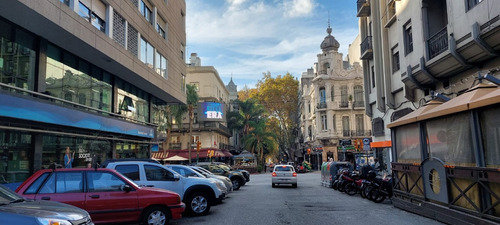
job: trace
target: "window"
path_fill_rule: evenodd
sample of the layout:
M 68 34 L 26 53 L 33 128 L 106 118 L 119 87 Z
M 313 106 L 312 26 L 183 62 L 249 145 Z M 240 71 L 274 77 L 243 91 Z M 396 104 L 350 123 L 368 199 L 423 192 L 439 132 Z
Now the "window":
M 500 164 L 500 151 L 498 151 L 500 144 L 500 117 L 497 115 L 500 115 L 500 107 L 493 107 L 480 111 L 479 116 L 481 125 L 482 135 L 482 139 L 484 144 L 484 148 L 485 162 L 487 167 L 495 168 L 499 168 Z
M 331 100 L 333 103 L 334 99 L 334 87 L 332 84 L 331 89 Z
M 143 16 L 148 22 L 152 24 L 153 23 L 151 6 L 143 0 L 141 0 L 140 3 L 140 11 Z
M 343 116 L 342 119 L 343 135 L 345 137 L 349 137 L 350 135 L 350 130 L 349 117 L 347 116 Z
M 140 180 L 139 172 L 139 168 L 138 165 L 119 165 L 115 167 L 115 171 L 116 170 L 125 176 L 134 181 L 136 181 Z
M 55 181 L 56 176 L 55 173 L 52 173 L 50 177 L 48 179 L 44 184 L 38 193 L 41 194 L 50 194 L 55 193 L 55 188 L 56 180 Z
M 70 5 L 70 0 L 60 0 L 60 2 L 61 2 L 68 6 Z
M 167 170 L 163 168 L 156 166 L 148 165 L 144 165 L 144 169 L 146 174 L 146 179 L 149 181 L 170 181 L 174 180 L 174 174 Z
M 346 85 L 342 85 L 344 86 L 341 86 L 341 100 L 340 107 L 342 107 L 343 108 L 348 107 L 348 89 L 347 91 L 348 87 Z
M 372 88 L 375 88 L 375 77 L 374 66 L 372 66 L 371 69 L 371 78 Z
M 51 173 L 45 173 L 41 175 L 40 175 L 35 182 L 33 182 L 31 186 L 25 191 L 25 194 L 36 194 L 37 191 L 45 180 Z
M 90 171 L 88 172 L 87 173 L 87 180 L 89 192 L 103 192 L 122 191 L 122 188 L 126 183 L 114 174 L 106 172 L 96 171 Z
M 397 46 L 397 45 L 391 49 L 392 59 L 392 71 L 393 73 L 400 70 L 400 64 L 399 55 L 399 51 L 396 50 Z
M 79 7 L 78 14 L 83 18 L 89 22 L 100 31 L 105 32 L 105 20 L 102 18 L 105 18 L 106 12 L 106 6 L 102 1 L 98 0 L 81 0 L 83 1 L 79 1 Z
M 311 104 L 309 102 L 308 107 L 308 112 L 311 113 Z
M 155 68 L 156 72 L 166 79 L 168 78 L 168 60 L 163 56 L 157 52 L 156 51 L 156 56 L 155 61 L 156 59 Z
M 412 30 L 411 21 L 408 22 L 408 23 L 404 25 L 403 30 L 404 28 L 404 35 L 405 49 L 405 53 L 406 55 L 412 52 L 413 50 L 413 45 Z
M 160 36 L 164 38 L 165 40 L 166 38 L 166 33 L 165 31 L 166 27 L 166 23 L 165 21 L 161 16 L 157 15 L 157 20 L 156 29 Z
M 361 85 L 357 85 L 355 86 L 354 87 L 354 107 L 363 107 L 364 105 L 363 87 Z
M 56 189 L 56 193 L 72 193 L 83 192 L 83 176 L 82 172 L 58 172 L 57 175 Z
M 356 125 L 356 130 L 357 136 L 364 136 L 364 115 L 362 114 L 357 114 L 355 115 Z
M 326 113 L 321 113 L 321 127 L 323 131 L 324 131 L 328 130 L 327 121 L 327 117 Z
M 141 61 L 145 63 L 146 65 L 152 69 L 153 69 L 154 48 L 153 47 L 150 43 L 145 40 L 146 39 L 141 38 L 141 42 L 140 49 L 141 47 L 140 57 Z
M 308 127 L 308 135 L 311 140 L 312 138 L 312 127 L 310 124 Z
M 184 168 L 176 167 L 168 167 L 178 173 L 184 177 L 199 177 L 196 173 L 190 170 Z
M 333 130 L 335 133 L 336 129 L 336 117 L 334 114 L 332 119 L 333 125 Z
M 467 11 L 471 9 L 483 1 L 484 0 L 466 0 L 466 9 Z
M 181 57 L 184 61 L 185 59 L 185 45 L 183 44 L 181 44 L 181 49 L 180 54 L 181 52 Z

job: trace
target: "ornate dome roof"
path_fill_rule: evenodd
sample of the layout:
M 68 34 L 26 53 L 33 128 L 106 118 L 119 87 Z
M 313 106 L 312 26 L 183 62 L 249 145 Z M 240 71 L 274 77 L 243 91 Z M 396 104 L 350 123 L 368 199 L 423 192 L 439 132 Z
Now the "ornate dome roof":
M 340 46 L 339 42 L 331 35 L 332 29 L 330 26 L 328 26 L 327 31 L 328 34 L 324 39 L 320 46 L 323 51 L 329 51 L 331 50 L 338 51 L 338 50 Z

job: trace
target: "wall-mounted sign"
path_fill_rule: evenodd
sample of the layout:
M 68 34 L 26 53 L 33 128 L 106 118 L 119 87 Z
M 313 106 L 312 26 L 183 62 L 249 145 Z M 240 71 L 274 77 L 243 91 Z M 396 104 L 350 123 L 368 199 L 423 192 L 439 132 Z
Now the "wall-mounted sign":
M 225 121 L 225 107 L 223 103 L 213 102 L 201 102 L 203 103 L 199 103 L 199 108 L 198 106 L 199 111 L 198 118 L 199 121 Z

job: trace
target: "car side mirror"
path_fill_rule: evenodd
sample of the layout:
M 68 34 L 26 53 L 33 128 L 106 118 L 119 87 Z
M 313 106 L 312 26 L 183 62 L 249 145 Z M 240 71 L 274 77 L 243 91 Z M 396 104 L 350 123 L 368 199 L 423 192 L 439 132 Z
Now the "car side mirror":
M 174 181 L 179 181 L 180 179 L 180 175 L 178 174 L 174 174 Z
M 124 185 L 122 185 L 121 189 L 126 192 L 130 192 L 132 189 L 133 188 L 129 186 L 131 185 L 126 184 Z

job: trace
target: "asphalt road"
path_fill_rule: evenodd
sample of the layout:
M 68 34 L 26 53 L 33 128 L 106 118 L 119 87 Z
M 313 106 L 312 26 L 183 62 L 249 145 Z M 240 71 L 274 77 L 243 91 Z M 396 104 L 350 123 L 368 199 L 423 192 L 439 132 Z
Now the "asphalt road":
M 378 204 L 362 198 L 358 195 L 352 196 L 321 186 L 319 172 L 298 174 L 298 188 L 281 186 L 276 188 L 271 188 L 271 173 L 251 175 L 251 181 L 237 191 L 231 193 L 222 204 L 212 207 L 209 215 L 201 217 L 185 217 L 179 220 L 170 221 L 171 224 L 180 225 L 190 224 L 217 225 L 231 224 L 246 225 L 258 225 L 262 224 L 269 225 L 282 225 L 295 224 L 299 225 L 342 224 L 370 224 L 421 225 L 443 224 L 436 221 L 392 207 L 390 199 Z

